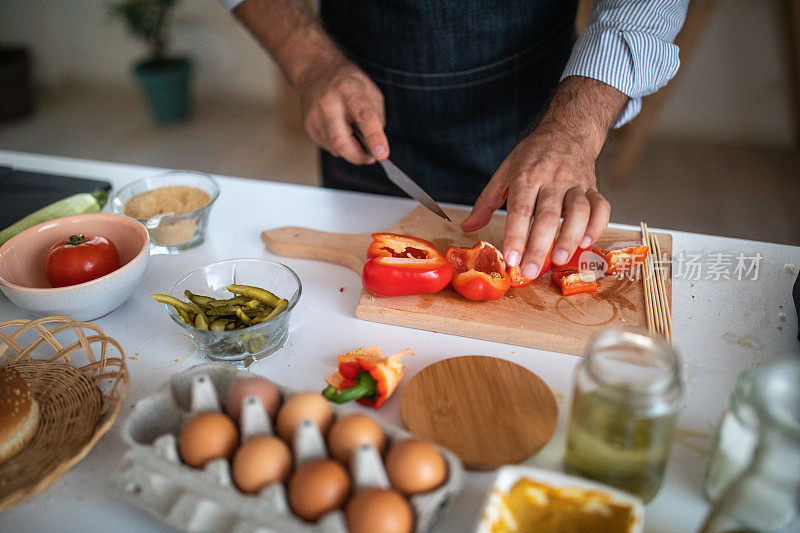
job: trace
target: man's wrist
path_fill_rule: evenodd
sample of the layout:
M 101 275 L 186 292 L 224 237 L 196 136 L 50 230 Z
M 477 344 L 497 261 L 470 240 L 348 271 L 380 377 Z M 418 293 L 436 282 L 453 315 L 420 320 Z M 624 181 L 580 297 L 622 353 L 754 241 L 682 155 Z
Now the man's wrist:
M 548 109 L 537 128 L 546 131 L 566 135 L 583 146 L 594 159 L 599 155 L 609 131 L 620 113 L 628 102 L 628 97 L 615 88 L 600 81 L 580 76 L 571 76 L 564 79 L 558 87 Z
M 281 68 L 290 84 L 302 92 L 313 82 L 321 68 L 346 62 L 346 57 L 328 35 L 304 1 L 281 2 L 273 0 L 248 0 L 235 7 L 234 13 L 268 51 Z

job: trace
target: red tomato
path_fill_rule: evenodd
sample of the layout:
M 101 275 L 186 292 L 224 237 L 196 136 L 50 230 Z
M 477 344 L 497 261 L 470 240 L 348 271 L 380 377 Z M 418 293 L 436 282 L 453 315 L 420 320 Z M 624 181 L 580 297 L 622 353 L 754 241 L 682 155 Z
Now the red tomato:
M 119 254 L 115 245 L 105 237 L 97 236 L 71 235 L 68 240 L 55 243 L 50 249 L 45 260 L 45 276 L 52 287 L 60 287 L 79 284 L 98 278 L 112 272 L 120 267 L 120 261 Z

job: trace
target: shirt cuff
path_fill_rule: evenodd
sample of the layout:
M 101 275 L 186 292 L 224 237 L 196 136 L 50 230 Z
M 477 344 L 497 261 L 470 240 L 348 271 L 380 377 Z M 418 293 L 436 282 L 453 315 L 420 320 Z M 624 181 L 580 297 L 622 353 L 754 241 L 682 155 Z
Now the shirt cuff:
M 232 10 L 245 0 L 220 0 L 218 1 L 228 9 L 232 11 Z
M 630 100 L 615 122 L 614 127 L 620 127 L 635 117 L 641 109 L 641 98 L 655 92 L 666 84 L 676 73 L 680 64 L 677 47 L 672 41 L 682 22 L 682 15 L 676 23 L 670 20 L 670 30 L 675 28 L 673 33 L 662 26 L 659 30 L 672 35 L 664 35 L 657 31 L 646 31 L 646 28 L 597 20 L 590 24 L 576 42 L 561 79 L 571 76 L 582 76 L 592 78 L 612 86 L 628 96 Z

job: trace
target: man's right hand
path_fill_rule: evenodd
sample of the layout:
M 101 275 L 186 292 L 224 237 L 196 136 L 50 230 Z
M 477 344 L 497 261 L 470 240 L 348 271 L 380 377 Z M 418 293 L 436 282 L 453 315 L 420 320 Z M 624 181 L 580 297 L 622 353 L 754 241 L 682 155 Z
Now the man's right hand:
M 388 141 L 384 132 L 385 116 L 383 94 L 364 72 L 349 60 L 325 31 L 309 8 L 309 3 L 302 0 L 245 0 L 234 9 L 234 14 L 269 52 L 280 66 L 290 83 L 299 91 L 303 103 L 305 130 L 314 142 L 337 157 L 341 157 L 354 164 L 366 164 L 389 157 Z M 375 159 L 366 154 L 353 135 L 352 124 L 356 124 L 364 136 Z
M 313 141 L 336 157 L 341 157 L 356 165 L 375 163 L 375 159 L 382 160 L 387 158 L 389 154 L 388 140 L 384 132 L 385 122 L 385 112 L 383 96 L 379 89 L 365 73 L 350 61 L 345 60 L 332 65 L 327 65 L 309 73 L 309 81 L 299 85 L 303 105 L 305 130 Z M 353 135 L 352 123 L 357 125 L 363 134 L 374 158 L 365 153 Z

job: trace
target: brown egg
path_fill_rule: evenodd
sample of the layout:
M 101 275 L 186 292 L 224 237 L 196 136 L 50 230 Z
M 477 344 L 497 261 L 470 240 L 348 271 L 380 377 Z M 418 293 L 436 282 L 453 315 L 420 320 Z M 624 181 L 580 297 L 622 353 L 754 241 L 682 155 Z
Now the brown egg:
M 410 506 L 404 497 L 395 490 L 378 488 L 369 488 L 357 492 L 348 502 L 345 509 L 346 520 L 349 533 L 410 533 L 414 526 L 414 517 Z
M 288 485 L 288 502 L 293 512 L 302 519 L 309 521 L 316 521 L 324 514 L 341 506 L 349 493 L 350 481 L 347 473 L 343 466 L 337 462 L 329 459 L 320 459 L 307 462 L 300 466 L 290 477 Z
M 394 444 L 387 453 L 385 459 L 386 470 L 391 484 L 398 490 L 407 495 L 416 494 L 434 489 L 443 483 L 446 477 L 447 471 L 445 460 L 433 444 L 421 440 L 408 439 Z
M 209 461 L 221 458 L 231 458 L 238 444 L 238 431 L 232 420 L 224 414 L 214 411 L 199 413 L 187 421 L 182 429 L 179 439 L 179 453 L 184 462 L 196 468 L 201 468 Z
M 243 445 L 236 450 L 232 463 L 232 475 L 234 483 L 241 491 L 249 493 L 256 493 L 269 484 L 275 482 L 284 482 L 291 471 L 291 454 L 287 445 L 281 440 L 272 436 L 258 436 L 250 439 Z
M 280 404 L 280 394 L 275 384 L 265 378 L 254 376 L 237 380 L 230 389 L 226 398 L 225 405 L 225 412 L 235 420 L 239 420 L 241 415 L 242 407 L 242 400 L 248 396 L 255 396 L 259 398 L 264 406 L 264 408 L 271 420 L 274 420 Z
M 279 410 L 277 417 L 276 431 L 279 436 L 289 443 L 293 440 L 296 428 L 302 420 L 307 419 L 317 424 L 324 437 L 332 421 L 333 413 L 328 401 L 320 394 L 312 392 L 303 392 L 290 397 Z
M 355 413 L 338 418 L 332 425 L 328 433 L 328 446 L 332 457 L 346 465 L 355 449 L 362 444 L 369 444 L 382 454 L 385 447 L 385 437 L 382 429 L 376 421 L 366 415 Z

